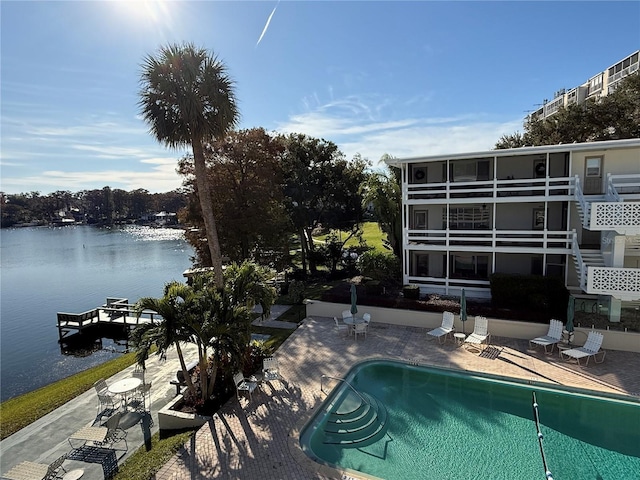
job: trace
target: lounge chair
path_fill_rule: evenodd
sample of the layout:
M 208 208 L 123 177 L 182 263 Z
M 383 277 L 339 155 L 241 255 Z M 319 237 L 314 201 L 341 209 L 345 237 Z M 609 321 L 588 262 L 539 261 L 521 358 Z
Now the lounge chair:
M 445 343 L 447 337 L 454 329 L 454 314 L 450 312 L 446 311 L 442 313 L 442 322 L 441 326 L 427 332 L 427 335 L 437 338 L 439 342 Z M 443 341 L 441 342 L 441 338 Z
M 274 357 L 267 357 L 263 359 L 263 367 L 262 371 L 263 375 L 263 380 L 269 382 L 276 380 L 282 380 L 280 376 L 279 369 L 278 360 Z
M 476 346 L 489 345 L 490 343 L 491 334 L 488 331 L 488 321 L 486 317 L 480 316 L 475 316 L 475 323 L 473 332 L 465 339 L 465 344 L 471 344 Z
M 124 440 L 125 444 L 125 450 L 128 450 L 128 446 L 126 440 L 127 432 L 119 426 L 119 423 L 123 414 L 122 412 L 118 412 L 109 418 L 104 424 L 104 425 L 108 430 L 104 441 L 98 442 L 93 442 L 96 444 L 103 445 L 107 445 L 112 449 L 114 444 Z
M 588 365 L 589 360 L 593 355 L 595 363 L 603 363 L 607 351 L 601 350 L 601 346 L 603 341 L 603 334 L 598 332 L 590 331 L 587 340 L 584 346 L 567 350 L 560 350 L 560 354 L 561 358 L 566 360 L 575 359 L 580 366 L 580 359 L 587 357 L 584 366 Z M 598 361 L 597 354 L 602 354 L 602 358 Z
M 343 331 L 345 332 L 349 332 L 350 326 L 338 320 L 337 317 L 334 317 L 334 320 L 336 328 L 339 333 Z
M 549 329 L 547 335 L 535 338 L 529 341 L 530 347 L 533 347 L 533 344 L 540 345 L 544 347 L 545 353 L 549 354 L 553 352 L 554 346 L 561 340 L 562 336 L 563 325 L 561 321 L 553 319 L 549 321 L 550 323 Z M 549 351 L 548 349 L 549 345 L 551 347 Z
M 237 372 L 239 373 L 234 374 L 234 383 L 236 387 L 238 401 L 240 392 L 247 392 L 249 395 L 249 400 L 252 401 L 252 393 L 258 386 L 257 382 L 249 379 L 245 378 L 241 372 Z
M 62 465 L 67 458 L 67 454 L 63 454 L 50 464 L 42 464 L 28 461 L 24 461 L 15 466 L 8 472 L 2 476 L 2 478 L 13 479 L 41 478 L 44 480 L 51 480 L 61 478 L 59 475 L 59 469 L 66 473 L 67 472 Z

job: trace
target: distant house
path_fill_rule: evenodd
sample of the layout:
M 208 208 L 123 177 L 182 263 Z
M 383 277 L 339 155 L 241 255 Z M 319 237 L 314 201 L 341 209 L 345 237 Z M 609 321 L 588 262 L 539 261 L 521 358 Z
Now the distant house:
M 609 317 L 611 322 L 619 321 L 623 303 L 640 301 L 640 139 L 611 141 L 521 148 L 469 153 L 387 160 L 388 164 L 402 170 L 403 282 L 419 285 L 423 292 L 459 296 L 463 287 L 468 295 L 487 298 L 491 296 L 489 278 L 492 273 L 535 274 L 560 277 L 573 294 L 592 299 Z
M 177 213 L 169 213 L 162 211 L 154 215 L 154 223 L 158 226 L 168 226 L 177 224 Z

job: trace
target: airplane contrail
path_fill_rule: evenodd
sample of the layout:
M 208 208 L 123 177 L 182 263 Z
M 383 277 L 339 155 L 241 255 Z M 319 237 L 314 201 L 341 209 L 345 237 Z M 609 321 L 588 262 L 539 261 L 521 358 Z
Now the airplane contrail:
M 256 48 L 257 47 L 263 38 L 269 26 L 273 16 L 280 2 L 280 0 L 278 0 L 278 1 L 268 18 L 261 34 L 256 44 Z

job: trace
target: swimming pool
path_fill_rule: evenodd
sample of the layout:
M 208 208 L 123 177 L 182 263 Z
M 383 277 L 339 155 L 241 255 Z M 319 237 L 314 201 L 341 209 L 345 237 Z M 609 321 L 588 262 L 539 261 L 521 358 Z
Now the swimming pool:
M 430 367 L 421 367 L 390 361 L 367 361 L 352 368 L 343 382 L 326 383 L 337 386 L 300 433 L 300 444 L 304 452 L 315 461 L 375 478 L 396 479 L 469 479 L 476 478 L 532 480 L 545 478 L 532 406 L 532 393 L 536 394 L 546 462 L 555 479 L 631 480 L 640 478 L 640 401 L 616 396 L 595 395 L 591 392 L 539 384 L 533 385 L 505 378 Z

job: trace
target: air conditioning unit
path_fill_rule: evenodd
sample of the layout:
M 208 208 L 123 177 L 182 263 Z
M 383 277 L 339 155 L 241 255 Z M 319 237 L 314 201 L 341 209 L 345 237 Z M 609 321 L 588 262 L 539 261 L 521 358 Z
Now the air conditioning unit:
M 427 178 L 427 168 L 425 167 L 414 167 L 412 171 L 412 179 L 413 183 L 425 183 Z

